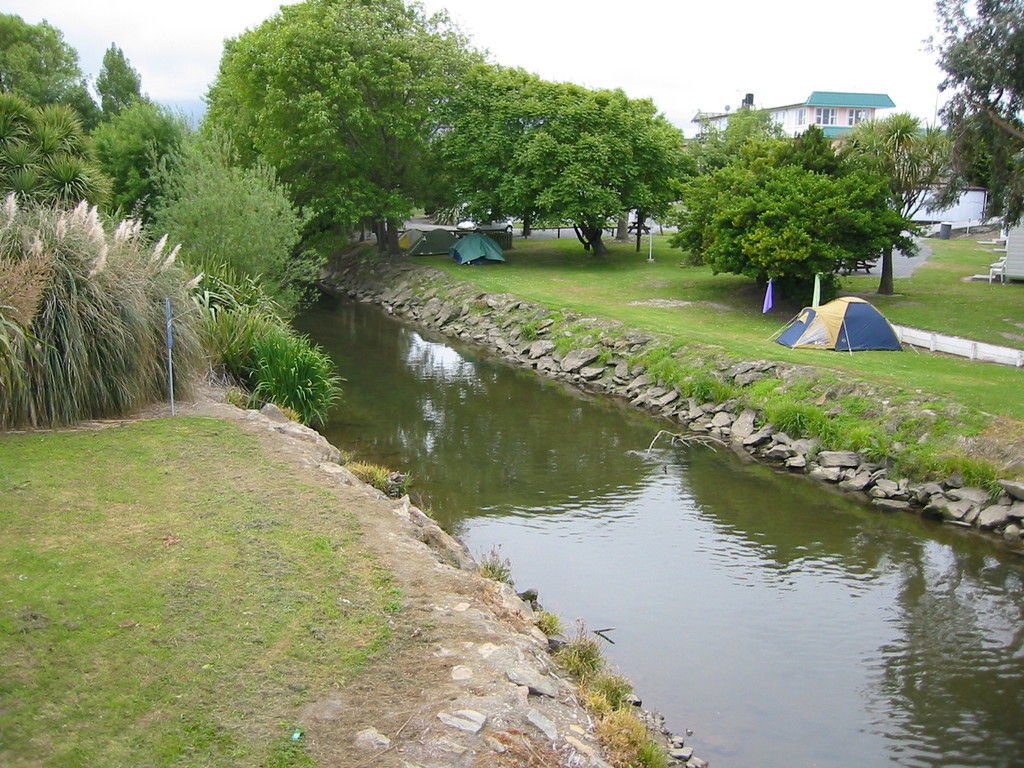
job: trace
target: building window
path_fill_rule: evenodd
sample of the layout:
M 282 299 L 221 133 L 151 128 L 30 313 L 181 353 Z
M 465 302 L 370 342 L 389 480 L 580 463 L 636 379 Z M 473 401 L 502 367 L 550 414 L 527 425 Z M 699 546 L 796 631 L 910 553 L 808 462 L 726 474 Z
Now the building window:
M 806 109 L 800 109 L 797 113 L 797 125 L 801 125 L 801 126 L 805 124 L 806 116 Z
M 865 109 L 851 109 L 848 110 L 848 125 L 853 126 L 859 123 L 869 120 L 869 110 Z
M 837 114 L 838 110 L 835 108 L 816 108 L 815 113 L 815 124 L 820 125 L 835 125 L 837 122 Z

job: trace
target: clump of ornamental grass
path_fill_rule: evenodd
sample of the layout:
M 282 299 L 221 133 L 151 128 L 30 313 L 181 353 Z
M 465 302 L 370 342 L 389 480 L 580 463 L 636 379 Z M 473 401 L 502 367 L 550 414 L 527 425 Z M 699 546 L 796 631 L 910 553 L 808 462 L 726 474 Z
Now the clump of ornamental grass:
M 588 679 L 603 669 L 605 664 L 598 642 L 587 631 L 585 625 L 578 621 L 576 635 L 556 653 L 556 659 L 569 674 L 576 677 L 584 687 Z
M 561 633 L 563 629 L 561 618 L 556 614 L 543 610 L 536 611 L 537 626 L 544 634 L 550 637 Z
M 584 624 L 580 620 L 574 637 L 554 655 L 565 671 L 576 679 L 584 705 L 596 719 L 596 733 L 610 764 L 616 768 L 662 768 L 667 765 L 667 757 L 662 747 L 652 739 L 645 725 L 637 717 L 629 697 L 633 689 L 626 678 L 608 671 L 598 641 L 588 633 Z
M 399 498 L 407 493 L 409 480 L 408 475 L 390 469 L 381 465 L 365 462 L 356 461 L 344 465 L 360 480 L 368 484 L 392 498 Z
M 596 734 L 601 743 L 610 764 L 616 768 L 661 768 L 667 765 L 666 754 L 650 739 L 645 725 L 628 709 L 618 709 L 599 718 L 595 728 Z
M 479 570 L 480 574 L 486 577 L 512 586 L 514 582 L 512 574 L 512 564 L 509 558 L 502 557 L 500 549 L 500 545 L 494 547 L 480 558 L 480 565 Z
M 631 684 L 625 677 L 601 670 L 591 675 L 582 689 L 583 698 L 588 710 L 599 715 L 609 713 L 632 705 L 627 699 L 633 692 Z
M 229 386 L 224 391 L 225 402 L 238 408 L 243 409 L 247 409 L 249 396 L 244 390 L 234 386 Z
M 171 299 L 172 314 L 174 386 L 176 395 L 188 396 L 200 359 L 194 304 L 187 300 L 187 277 L 175 263 L 177 249 L 167 249 L 166 237 L 153 244 L 138 221 L 124 220 L 112 233 L 106 229 L 95 208 L 83 203 L 72 210 L 20 203 L 10 194 L 0 208 L 0 428 L 57 426 L 88 419 L 122 416 L 168 396 L 165 299 Z

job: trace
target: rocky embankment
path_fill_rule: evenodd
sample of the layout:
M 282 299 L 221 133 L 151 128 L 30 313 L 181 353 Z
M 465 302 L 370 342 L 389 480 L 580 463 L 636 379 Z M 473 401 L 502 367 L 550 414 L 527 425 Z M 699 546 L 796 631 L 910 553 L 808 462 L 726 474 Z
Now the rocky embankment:
M 661 342 L 652 335 L 615 328 L 615 332 L 602 333 L 597 320 L 575 317 L 554 318 L 547 310 L 511 295 L 480 293 L 472 286 L 448 280 L 442 272 L 401 259 L 390 260 L 355 250 L 335 258 L 321 274 L 321 285 L 329 292 L 380 305 L 397 316 L 452 337 L 484 345 L 509 362 L 590 391 L 620 397 L 692 435 L 700 435 L 728 444 L 735 450 L 794 473 L 801 473 L 855 496 L 881 510 L 911 512 L 994 535 L 1017 549 L 1024 541 L 1024 482 L 1002 479 L 998 495 L 979 487 L 967 487 L 958 473 L 939 481 L 917 482 L 890 475 L 890 461 L 870 461 L 856 452 L 827 450 L 815 439 L 795 439 L 766 422 L 763 414 L 734 399 L 723 402 L 699 402 L 662 383 L 631 360 Z M 787 381 L 814 375 L 813 369 L 768 360 L 736 361 L 718 356 L 716 360 L 716 379 L 743 388 L 769 376 Z M 569 348 L 555 341 L 571 337 L 581 323 L 591 326 L 587 344 Z
M 296 718 L 308 750 L 317 763 L 342 768 L 513 768 L 609 768 L 593 720 L 581 702 L 576 687 L 563 677 L 551 654 L 551 640 L 538 629 L 534 609 L 507 585 L 484 577 L 466 549 L 405 497 L 396 500 L 359 480 L 341 462 L 340 452 L 316 431 L 292 422 L 271 404 L 258 411 L 243 411 L 207 394 L 205 400 L 181 405 L 180 413 L 231 420 L 258 436 L 275 465 L 287 466 L 295 477 L 320 486 L 361 523 L 360 546 L 374 552 L 386 565 L 402 595 L 402 610 L 390 615 L 391 639 L 378 655 L 354 680 L 333 690 L 314 691 Z M 670 765 L 708 768 L 692 749 L 665 731 L 661 717 L 642 711 L 637 698 L 636 712 L 665 746 Z

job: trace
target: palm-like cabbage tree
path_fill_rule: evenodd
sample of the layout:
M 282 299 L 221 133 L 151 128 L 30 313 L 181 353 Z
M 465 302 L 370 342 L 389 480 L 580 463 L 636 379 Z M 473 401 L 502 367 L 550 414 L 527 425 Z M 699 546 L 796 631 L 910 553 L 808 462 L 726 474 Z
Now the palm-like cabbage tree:
M 913 229 L 911 219 L 925 203 L 925 194 L 951 182 L 951 165 L 950 142 L 945 132 L 940 128 L 922 126 L 921 121 L 908 113 L 898 113 L 882 120 L 863 123 L 855 128 L 845 149 L 846 157 L 859 159 L 888 179 L 894 207 L 907 221 L 908 228 Z M 879 294 L 890 295 L 894 292 L 893 277 L 892 247 L 888 246 L 882 252 L 882 273 L 878 290 Z
M 39 202 L 74 205 L 82 199 L 94 204 L 105 198 L 109 185 L 92 158 L 80 120 L 71 108 L 63 105 L 51 105 L 41 108 L 34 107 L 14 93 L 0 93 L 0 194 L 14 193 L 20 198 Z

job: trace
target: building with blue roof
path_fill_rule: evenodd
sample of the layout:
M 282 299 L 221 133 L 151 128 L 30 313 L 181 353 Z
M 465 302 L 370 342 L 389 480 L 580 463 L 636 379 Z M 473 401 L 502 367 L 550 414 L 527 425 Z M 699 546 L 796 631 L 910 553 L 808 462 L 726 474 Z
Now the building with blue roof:
M 818 125 L 828 138 L 842 139 L 859 123 L 875 119 L 878 110 L 895 108 L 895 104 L 888 95 L 877 93 L 864 93 L 813 91 L 805 101 L 776 107 L 754 107 L 752 94 L 747 94 L 742 106 L 768 111 L 787 135 L 795 136 L 805 131 L 811 125 Z M 697 113 L 692 122 L 724 129 L 733 113 L 728 111 L 721 113 Z

